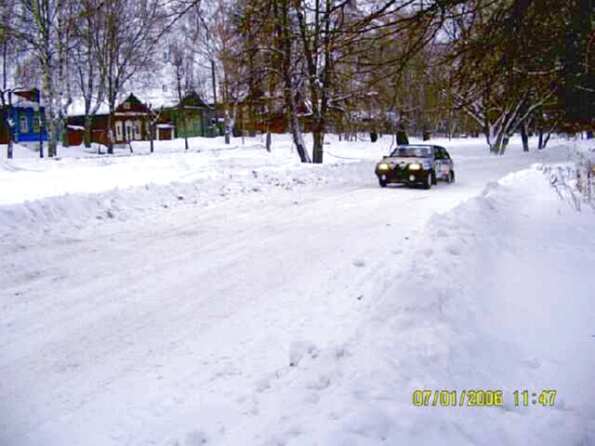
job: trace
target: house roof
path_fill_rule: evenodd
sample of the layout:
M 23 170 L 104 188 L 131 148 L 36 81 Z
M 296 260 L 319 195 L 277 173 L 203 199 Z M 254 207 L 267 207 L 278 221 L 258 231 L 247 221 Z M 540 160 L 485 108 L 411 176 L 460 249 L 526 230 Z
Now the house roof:
M 116 107 L 115 112 L 117 115 L 122 113 L 127 114 L 131 113 L 138 114 L 152 114 L 152 112 L 146 104 L 142 103 L 132 92 L 121 104 Z
M 14 91 L 14 95 L 19 96 L 18 100 L 21 101 L 25 100 L 27 101 L 39 103 L 40 97 L 40 91 L 36 88 L 35 88 L 28 90 Z
M 38 89 L 32 89 L 28 90 L 14 91 L 11 105 L 13 108 L 30 109 L 37 111 L 40 109 L 40 93 Z
M 196 91 L 191 91 L 181 100 L 180 105 L 184 107 L 189 107 L 210 108 L 200 97 Z

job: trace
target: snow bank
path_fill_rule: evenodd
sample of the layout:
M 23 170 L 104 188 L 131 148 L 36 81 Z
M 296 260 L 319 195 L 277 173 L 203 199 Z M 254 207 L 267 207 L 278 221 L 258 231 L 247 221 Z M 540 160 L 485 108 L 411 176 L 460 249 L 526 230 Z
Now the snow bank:
M 56 223 L 68 226 L 81 227 L 90 221 L 116 218 L 127 219 L 139 212 L 144 212 L 190 204 L 205 206 L 227 200 L 232 197 L 274 190 L 290 190 L 329 182 L 342 183 L 350 181 L 356 176 L 355 168 L 348 165 L 366 158 L 377 159 L 386 151 L 386 144 L 381 143 L 371 147 L 365 142 L 336 145 L 341 159 L 328 154 L 328 162 L 323 165 L 305 165 L 300 163 L 286 135 L 279 135 L 273 152 L 268 154 L 258 138 L 247 139 L 244 145 L 241 138 L 235 138 L 230 145 L 225 145 L 221 138 L 190 138 L 190 151 L 183 150 L 183 140 L 159 141 L 156 145 L 156 152 L 148 155 L 148 142 L 134 143 L 134 154 L 123 153 L 107 157 L 71 148 L 59 158 L 50 160 L 31 157 L 0 161 L 0 225 L 3 232 L 11 233 L 19 227 L 26 227 L 32 232 L 43 230 Z M 338 166 L 343 166 L 341 175 L 334 175 Z
M 490 183 L 482 194 L 446 214 L 436 215 L 419 237 L 412 263 L 379 285 L 370 316 L 363 321 L 357 333 L 343 345 L 321 349 L 316 355 L 304 355 L 298 365 L 276 371 L 265 385 L 260 383 L 253 394 L 255 416 L 224 437 L 224 444 L 351 445 L 400 444 L 431 445 L 580 445 L 595 444 L 595 387 L 592 380 L 595 367 L 595 311 L 592 300 L 595 283 L 592 272 L 595 266 L 594 212 L 579 213 L 559 199 L 541 171 L 535 168 L 505 176 L 501 181 Z M 414 407 L 411 398 L 415 389 L 440 390 L 503 390 L 504 407 Z M 514 390 L 540 393 L 544 389 L 558 390 L 554 407 L 516 407 L 513 398 Z M 400 249 L 387 241 L 386 250 Z
M 190 138 L 190 151 L 184 151 L 183 140 L 157 141 L 154 154 L 148 154 L 149 142 L 134 142 L 134 154 L 121 150 L 114 156 L 100 156 L 83 148 L 62 148 L 58 159 L 39 159 L 34 151 L 17 147 L 17 159 L 0 161 L 0 225 L 5 230 L 11 231 L 20 226 L 27 226 L 34 231 L 60 221 L 67 225 L 81 227 L 89 221 L 115 218 L 127 218 L 137 211 L 146 211 L 188 204 L 208 205 L 236 195 L 271 190 L 292 188 L 330 182 L 348 184 L 361 182 L 363 177 L 373 180 L 372 164 L 390 151 L 394 144 L 393 138 L 387 135 L 374 144 L 363 138 L 353 141 L 339 141 L 337 137 L 329 135 L 325 150 L 325 165 L 304 165 L 299 162 L 288 135 L 274 135 L 272 153 L 266 152 L 261 138 L 234 138 L 231 145 L 225 145 L 222 138 Z M 481 139 L 431 140 L 450 149 L 456 164 L 482 159 L 490 162 L 486 169 L 497 168 L 504 163 L 494 157 L 487 159 L 482 140 Z M 517 153 L 506 157 L 526 165 L 525 154 Z M 549 155 L 550 151 L 531 155 Z
M 112 189 L 104 192 L 64 194 L 20 203 L 0 205 L 0 224 L 2 233 L 9 234 L 16 230 L 26 228 L 30 236 L 40 230 L 49 230 L 52 225 L 60 223 L 59 232 L 65 231 L 66 226 L 78 228 L 110 219 L 126 220 L 139 217 L 143 214 L 157 210 L 190 205 L 205 207 L 243 196 L 279 190 L 288 191 L 298 188 L 314 187 L 331 182 L 348 182 L 362 173 L 348 167 L 342 168 L 340 176 L 334 176 L 333 172 L 338 166 L 306 166 L 266 168 L 261 165 L 250 169 L 235 170 L 226 168 L 216 173 L 203 172 L 192 174 L 192 181 L 184 182 L 166 182 L 162 184 L 153 182 L 137 186 Z

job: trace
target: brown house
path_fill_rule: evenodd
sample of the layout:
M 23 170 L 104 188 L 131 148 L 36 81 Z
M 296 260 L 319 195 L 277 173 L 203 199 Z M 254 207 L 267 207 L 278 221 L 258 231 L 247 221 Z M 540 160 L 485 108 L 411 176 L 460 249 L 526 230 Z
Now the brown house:
M 122 143 L 137 140 L 150 140 L 151 122 L 153 117 L 153 113 L 148 106 L 143 103 L 131 93 L 126 100 L 117 107 L 112 118 L 114 129 L 115 143 Z
M 246 99 L 237 103 L 227 105 L 231 115 L 235 116 L 235 120 L 234 135 L 238 136 L 243 132 L 250 134 L 255 132 L 266 133 L 270 131 L 272 133 L 285 133 L 290 131 L 290 128 L 283 98 L 279 97 L 265 98 L 264 96 L 254 100 Z M 312 127 L 311 110 L 303 99 L 300 94 L 296 94 L 295 98 L 297 109 L 297 114 L 302 131 L 307 133 L 312 131 Z M 223 106 L 219 104 L 221 117 L 224 113 Z
M 149 107 L 140 101 L 134 94 L 130 94 L 122 103 L 117 106 L 111 117 L 111 132 L 114 144 L 123 144 L 133 141 L 150 139 L 151 121 L 154 117 L 154 114 Z M 99 143 L 104 145 L 108 145 L 109 139 L 109 132 L 108 128 L 109 114 L 97 114 L 91 118 L 91 142 Z M 69 116 L 67 123 L 66 141 L 75 143 L 81 140 L 81 132 L 85 125 L 85 115 Z

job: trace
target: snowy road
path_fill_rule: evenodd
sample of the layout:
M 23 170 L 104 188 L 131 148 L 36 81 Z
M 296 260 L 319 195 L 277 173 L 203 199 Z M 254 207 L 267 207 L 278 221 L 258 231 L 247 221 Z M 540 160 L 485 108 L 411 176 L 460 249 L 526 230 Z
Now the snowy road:
M 348 180 L 288 191 L 274 190 L 235 197 L 208 207 L 187 205 L 154 211 L 121 221 L 115 219 L 43 238 L 19 234 L 13 239 L 3 238 L 0 263 L 0 445 L 60 445 L 231 444 L 227 434 L 259 413 L 258 394 L 266 390 L 268 377 L 299 359 L 300 349 L 315 351 L 344 343 L 374 306 L 374 301 L 413 260 L 408 250 L 432 215 L 448 211 L 509 172 L 527 167 L 538 159 L 534 155 L 491 158 L 454 150 L 459 182 L 452 186 L 441 184 L 432 191 L 377 187 L 370 161 L 334 167 L 334 175 L 346 175 Z

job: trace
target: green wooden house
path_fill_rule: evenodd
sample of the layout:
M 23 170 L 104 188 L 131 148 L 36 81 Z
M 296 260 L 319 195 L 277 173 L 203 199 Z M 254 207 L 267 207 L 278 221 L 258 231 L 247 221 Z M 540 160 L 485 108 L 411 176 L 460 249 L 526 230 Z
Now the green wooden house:
M 175 138 L 194 137 L 208 137 L 217 136 L 218 133 L 215 124 L 215 115 L 214 110 L 205 103 L 195 91 L 186 95 L 178 105 L 164 109 L 161 114 L 159 121 L 171 123 L 175 129 Z

